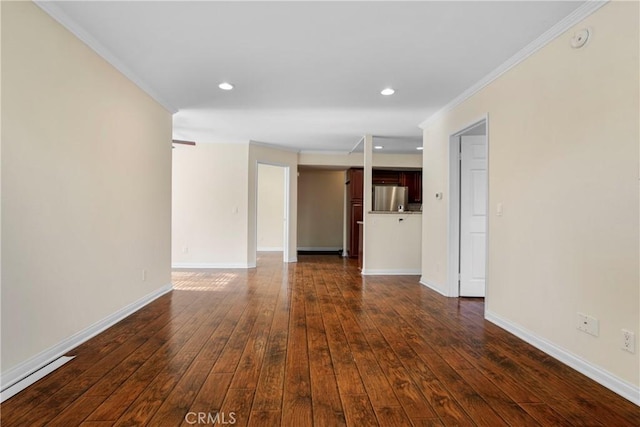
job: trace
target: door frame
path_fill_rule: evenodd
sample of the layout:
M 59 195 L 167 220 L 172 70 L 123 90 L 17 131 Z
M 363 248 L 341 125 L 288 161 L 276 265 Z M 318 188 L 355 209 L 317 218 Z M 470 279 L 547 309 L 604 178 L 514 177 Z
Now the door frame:
M 449 168 L 448 191 L 449 196 L 448 211 L 448 221 L 447 240 L 448 246 L 447 285 L 449 297 L 460 297 L 459 283 L 460 261 L 460 167 L 460 137 L 470 130 L 484 123 L 486 127 L 486 143 L 485 147 L 487 163 L 487 180 L 489 176 L 489 116 L 487 112 L 484 116 L 473 121 L 450 135 L 448 147 L 449 151 Z M 489 186 L 487 181 L 487 205 L 485 252 L 485 301 L 488 296 L 489 284 L 488 276 L 489 244 L 489 213 L 490 209 L 489 200 Z
M 284 203 L 283 234 L 283 262 L 287 263 L 292 261 L 289 260 L 289 229 L 290 187 L 290 165 L 281 163 L 275 163 L 263 161 L 256 161 L 255 178 L 255 224 L 254 231 L 255 253 L 254 255 L 257 260 L 257 253 L 258 229 L 257 225 L 258 211 L 258 201 L 259 165 L 264 165 L 284 168 Z

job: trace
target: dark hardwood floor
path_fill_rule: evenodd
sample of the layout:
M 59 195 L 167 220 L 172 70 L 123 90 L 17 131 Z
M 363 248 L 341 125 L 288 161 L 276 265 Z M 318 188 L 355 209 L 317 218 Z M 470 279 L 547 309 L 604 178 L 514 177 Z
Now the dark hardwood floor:
M 257 269 L 173 273 L 174 290 L 69 353 L 78 357 L 1 405 L 1 426 L 179 426 L 199 425 L 306 426 L 434 426 L 438 425 L 523 426 L 640 426 L 640 408 L 483 319 L 482 299 L 447 299 L 418 284 L 418 277 L 360 277 L 354 262 L 334 256 L 301 256 L 297 264 L 282 265 L 280 254 L 260 254 Z

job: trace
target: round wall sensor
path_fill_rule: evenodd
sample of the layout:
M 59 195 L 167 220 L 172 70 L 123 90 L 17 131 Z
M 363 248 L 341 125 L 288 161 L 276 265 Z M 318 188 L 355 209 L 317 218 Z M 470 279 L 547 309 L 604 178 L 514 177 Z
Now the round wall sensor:
M 572 47 L 577 49 L 583 47 L 587 42 L 589 38 L 590 34 L 590 30 L 585 28 L 575 33 L 571 40 L 571 45 Z

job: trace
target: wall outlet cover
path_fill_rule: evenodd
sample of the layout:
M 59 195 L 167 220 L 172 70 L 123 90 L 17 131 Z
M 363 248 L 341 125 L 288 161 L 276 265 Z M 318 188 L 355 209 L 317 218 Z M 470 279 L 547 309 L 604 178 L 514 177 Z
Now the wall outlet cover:
M 634 332 L 624 329 L 621 330 L 622 334 L 622 349 L 630 353 L 635 353 L 635 336 Z

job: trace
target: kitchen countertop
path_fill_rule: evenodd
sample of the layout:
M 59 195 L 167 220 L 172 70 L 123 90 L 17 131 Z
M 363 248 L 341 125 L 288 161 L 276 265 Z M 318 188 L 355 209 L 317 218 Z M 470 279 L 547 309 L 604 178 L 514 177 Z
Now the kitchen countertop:
M 402 212 L 396 211 L 370 211 L 367 213 L 374 214 L 394 214 L 398 215 L 413 214 L 422 214 L 422 212 L 420 211 L 406 211 Z

